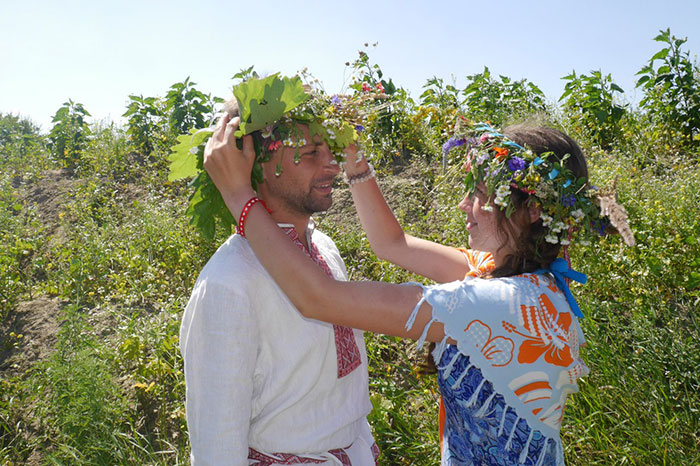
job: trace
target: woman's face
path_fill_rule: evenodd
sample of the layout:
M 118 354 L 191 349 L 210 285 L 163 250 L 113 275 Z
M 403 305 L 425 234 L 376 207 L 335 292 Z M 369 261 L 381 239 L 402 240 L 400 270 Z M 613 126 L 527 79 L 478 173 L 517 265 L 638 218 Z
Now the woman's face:
M 481 208 L 486 204 L 489 197 L 486 192 L 486 188 L 483 183 L 476 186 L 476 191 L 471 197 L 467 196 L 457 205 L 466 215 L 466 226 L 469 233 L 469 244 L 470 248 L 502 256 L 509 253 L 512 242 L 509 237 L 507 231 L 499 230 L 497 222 L 497 215 L 492 211 L 486 211 Z M 493 200 L 490 204 L 495 210 L 499 206 L 493 206 Z M 505 243 L 506 247 L 502 248 Z

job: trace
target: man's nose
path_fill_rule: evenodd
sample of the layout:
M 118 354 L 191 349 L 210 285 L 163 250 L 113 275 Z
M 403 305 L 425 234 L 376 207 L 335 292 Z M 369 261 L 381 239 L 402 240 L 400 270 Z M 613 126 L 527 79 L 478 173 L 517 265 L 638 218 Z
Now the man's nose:
M 339 173 L 340 169 L 339 165 L 335 159 L 335 156 L 326 144 L 325 144 L 320 148 L 321 156 L 320 158 L 323 165 L 324 169 L 335 172 L 336 174 Z

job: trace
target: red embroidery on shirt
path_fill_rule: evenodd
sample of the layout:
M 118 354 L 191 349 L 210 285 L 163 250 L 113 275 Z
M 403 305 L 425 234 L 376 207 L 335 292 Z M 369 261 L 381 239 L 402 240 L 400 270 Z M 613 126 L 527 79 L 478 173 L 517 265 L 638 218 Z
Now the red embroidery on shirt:
M 326 459 L 317 459 L 282 453 L 275 453 L 274 456 L 264 454 L 249 447 L 249 454 L 248 459 L 257 461 L 249 464 L 253 466 L 269 466 L 275 464 L 289 465 L 296 464 L 316 464 L 325 463 Z
M 378 446 L 375 441 L 372 446 L 371 449 L 375 463 L 375 465 L 377 465 L 377 461 L 379 457 L 380 453 L 380 450 Z
M 361 357 L 359 349 L 356 342 L 353 330 L 348 327 L 337 325 L 333 325 L 334 330 L 337 358 L 337 377 L 341 378 L 347 375 L 361 365 Z M 314 244 L 310 242 L 310 252 L 301 241 L 296 231 L 293 227 L 282 228 L 292 241 L 324 271 L 329 277 L 334 278 L 330 268 Z

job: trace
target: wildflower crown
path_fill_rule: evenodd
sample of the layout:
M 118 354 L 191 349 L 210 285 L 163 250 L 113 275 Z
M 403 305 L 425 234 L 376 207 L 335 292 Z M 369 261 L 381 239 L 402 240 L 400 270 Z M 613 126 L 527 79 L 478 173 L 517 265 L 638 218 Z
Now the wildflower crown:
M 536 154 L 531 150 L 516 143 L 485 123 L 471 124 L 465 119 L 460 117 L 455 128 L 455 135 L 442 146 L 445 155 L 456 147 L 462 147 L 467 157 L 464 166 L 466 170 L 465 185 L 467 195 L 474 195 L 477 185 L 484 183 L 489 199 L 481 209 L 492 211 L 494 207 L 491 202 L 505 212 L 506 217 L 510 217 L 515 209 L 511 196 L 511 190 L 518 190 L 527 194 L 541 210 L 541 221 L 547 232 L 544 238 L 545 242 L 566 246 L 576 239 L 581 244 L 589 244 L 590 240 L 610 232 L 625 230 L 623 237 L 628 244 L 633 244 L 634 240 L 627 225 L 625 209 L 614 201 L 614 194 L 605 196 L 608 202 L 612 199 L 618 213 L 625 213 L 620 221 L 612 222 L 607 208 L 601 211 L 601 192 L 589 184 L 586 178 L 576 176 L 566 165 L 569 153 L 560 159 L 550 152 Z

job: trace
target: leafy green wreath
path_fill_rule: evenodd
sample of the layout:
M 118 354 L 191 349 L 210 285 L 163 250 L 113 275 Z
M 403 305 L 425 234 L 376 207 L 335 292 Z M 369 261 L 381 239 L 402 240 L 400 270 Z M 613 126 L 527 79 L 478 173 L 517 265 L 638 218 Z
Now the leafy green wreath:
M 251 176 L 251 184 L 255 190 L 264 180 L 261 164 L 269 161 L 273 152 L 282 146 L 299 147 L 303 145 L 303 136 L 298 124 L 307 125 L 312 138 L 318 135 L 329 147 L 338 162 L 344 161 L 344 149 L 357 140 L 364 116 L 378 107 L 373 105 L 378 95 L 366 93 L 349 96 L 339 95 L 329 96 L 321 91 L 304 85 L 299 77 L 283 77 L 275 74 L 262 79 L 252 78 L 235 86 L 233 90 L 241 122 L 235 134 L 237 138 L 252 135 L 256 156 Z M 204 147 L 214 131 L 213 127 L 193 131 L 177 138 L 178 143 L 171 148 L 169 181 L 191 178 L 189 185 L 193 188 L 186 211 L 191 223 L 210 241 L 214 239 L 217 225 L 229 234 L 236 221 L 230 213 L 215 185 L 203 167 Z M 277 174 L 281 174 L 281 166 L 277 165 Z M 298 148 L 295 157 L 298 161 Z

